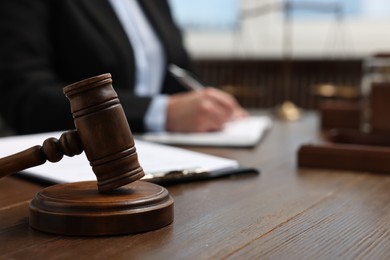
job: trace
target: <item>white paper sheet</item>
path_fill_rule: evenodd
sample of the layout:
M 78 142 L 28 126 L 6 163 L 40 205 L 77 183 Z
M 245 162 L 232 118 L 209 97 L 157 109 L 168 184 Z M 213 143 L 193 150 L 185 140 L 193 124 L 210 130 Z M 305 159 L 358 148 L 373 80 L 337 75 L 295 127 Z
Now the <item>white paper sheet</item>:
M 248 147 L 255 146 L 262 138 L 267 130 L 271 128 L 272 122 L 268 116 L 251 116 L 246 118 L 227 123 L 222 131 L 202 133 L 173 133 L 169 132 L 157 133 L 147 133 L 138 137 L 148 141 L 166 144 L 182 145 L 205 146 L 234 147 Z
M 159 175 L 159 174 L 171 171 L 190 170 L 205 170 L 212 171 L 216 170 L 238 168 L 239 166 L 237 161 L 209 155 L 169 146 L 152 143 L 136 139 L 135 143 L 138 155 L 140 165 L 143 167 L 145 174 Z M 62 183 L 93 180 L 97 180 L 84 153 L 71 157 L 64 156 L 62 160 L 56 163 L 47 162 L 42 165 L 25 170 L 22 174 L 26 174 L 56 183 Z M 4 157 L 21 151 L 36 145 L 41 145 L 46 138 L 52 137 L 59 138 L 62 132 L 53 132 L 40 134 L 16 136 L 0 138 L 0 157 Z

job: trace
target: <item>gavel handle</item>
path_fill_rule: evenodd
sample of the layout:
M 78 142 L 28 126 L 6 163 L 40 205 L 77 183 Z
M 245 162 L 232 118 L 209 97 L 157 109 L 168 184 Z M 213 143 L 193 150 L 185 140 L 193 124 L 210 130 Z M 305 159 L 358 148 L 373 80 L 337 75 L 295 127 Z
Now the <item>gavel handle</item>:
M 43 154 L 41 150 L 42 146 L 38 145 L 35 146 L 18 153 L 5 157 L 0 159 L 0 178 L 4 177 L 10 174 L 21 171 L 28 168 L 40 165 L 46 162 L 46 159 Z
M 42 146 L 38 145 L 32 147 L 20 152 L 0 159 L 0 178 L 4 177 L 11 174 L 36 166 L 40 165 L 44 163 L 48 160 L 51 162 L 56 162 L 62 159 L 63 155 L 72 156 L 79 154 L 83 151 L 83 148 L 80 139 L 76 130 L 69 130 L 71 131 L 64 132 L 59 139 L 53 138 L 49 138 L 45 140 Z

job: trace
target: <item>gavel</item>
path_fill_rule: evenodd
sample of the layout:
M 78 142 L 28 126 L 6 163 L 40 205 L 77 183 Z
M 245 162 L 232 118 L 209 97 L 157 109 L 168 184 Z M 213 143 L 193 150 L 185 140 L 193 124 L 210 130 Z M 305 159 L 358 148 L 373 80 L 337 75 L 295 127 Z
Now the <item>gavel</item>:
M 42 146 L 37 145 L 19 153 L 0 159 L 0 178 L 25 169 L 43 164 L 47 161 L 56 162 L 62 159 L 63 155 L 72 156 L 79 154 L 84 151 L 97 178 L 98 192 L 106 192 L 140 179 L 144 176 L 144 172 L 138 161 L 138 158 L 131 131 L 124 112 L 117 95 L 113 88 L 111 74 L 108 73 L 89 78 L 67 86 L 63 89 L 65 96 L 69 99 L 76 129 L 64 132 L 59 139 L 49 138 L 44 141 Z
M 0 177 L 51 161 L 56 162 L 62 159 L 63 155 L 72 156 L 79 154 L 84 151 L 97 178 L 97 191 L 95 181 L 68 183 L 50 186 L 38 192 L 30 203 L 30 214 L 29 223 L 32 228 L 45 232 L 58 234 L 95 236 L 106 235 L 113 235 L 143 232 L 160 228 L 170 224 L 173 220 L 173 200 L 166 189 L 156 184 L 139 180 L 144 176 L 144 172 L 138 161 L 138 157 L 131 131 L 124 112 L 117 95 L 112 85 L 111 75 L 108 73 L 86 79 L 67 86 L 63 89 L 65 96 L 69 99 L 76 129 L 64 132 L 59 139 L 49 138 L 44 141 L 42 146 L 38 145 L 13 155 L 0 159 Z

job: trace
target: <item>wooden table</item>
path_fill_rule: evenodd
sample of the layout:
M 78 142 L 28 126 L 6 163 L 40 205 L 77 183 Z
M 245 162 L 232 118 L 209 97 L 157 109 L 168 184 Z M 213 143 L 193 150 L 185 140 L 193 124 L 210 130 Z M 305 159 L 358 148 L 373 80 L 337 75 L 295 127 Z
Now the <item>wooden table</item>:
M 262 171 L 259 176 L 247 175 L 175 185 L 167 187 L 175 201 L 175 219 L 173 224 L 162 229 L 141 234 L 110 237 L 71 237 L 51 235 L 32 230 L 28 225 L 28 203 L 37 191 L 41 189 L 44 185 L 14 177 L 7 177 L 0 180 L 0 259 L 7 259 L 204 259 L 385 259 L 390 259 L 390 175 L 329 170 L 301 169 L 296 168 L 296 152 L 300 144 L 319 139 L 318 119 L 314 113 L 307 113 L 301 120 L 294 122 L 275 121 L 274 127 L 257 147 L 250 149 L 194 148 L 195 150 L 239 160 L 242 165 L 258 167 Z

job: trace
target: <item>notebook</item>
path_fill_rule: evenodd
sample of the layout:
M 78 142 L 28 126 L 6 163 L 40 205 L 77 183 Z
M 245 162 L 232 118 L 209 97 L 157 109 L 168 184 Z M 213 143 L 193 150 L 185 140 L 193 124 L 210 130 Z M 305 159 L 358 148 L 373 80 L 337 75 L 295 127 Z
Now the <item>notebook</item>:
M 180 145 L 203 146 L 232 147 L 252 147 L 258 144 L 267 131 L 271 128 L 272 124 L 270 117 L 266 116 L 251 116 L 249 117 L 237 120 L 227 123 L 222 131 L 201 133 L 173 133 L 169 132 L 155 133 L 148 133 L 138 136 L 140 139 L 149 141 L 166 144 Z

